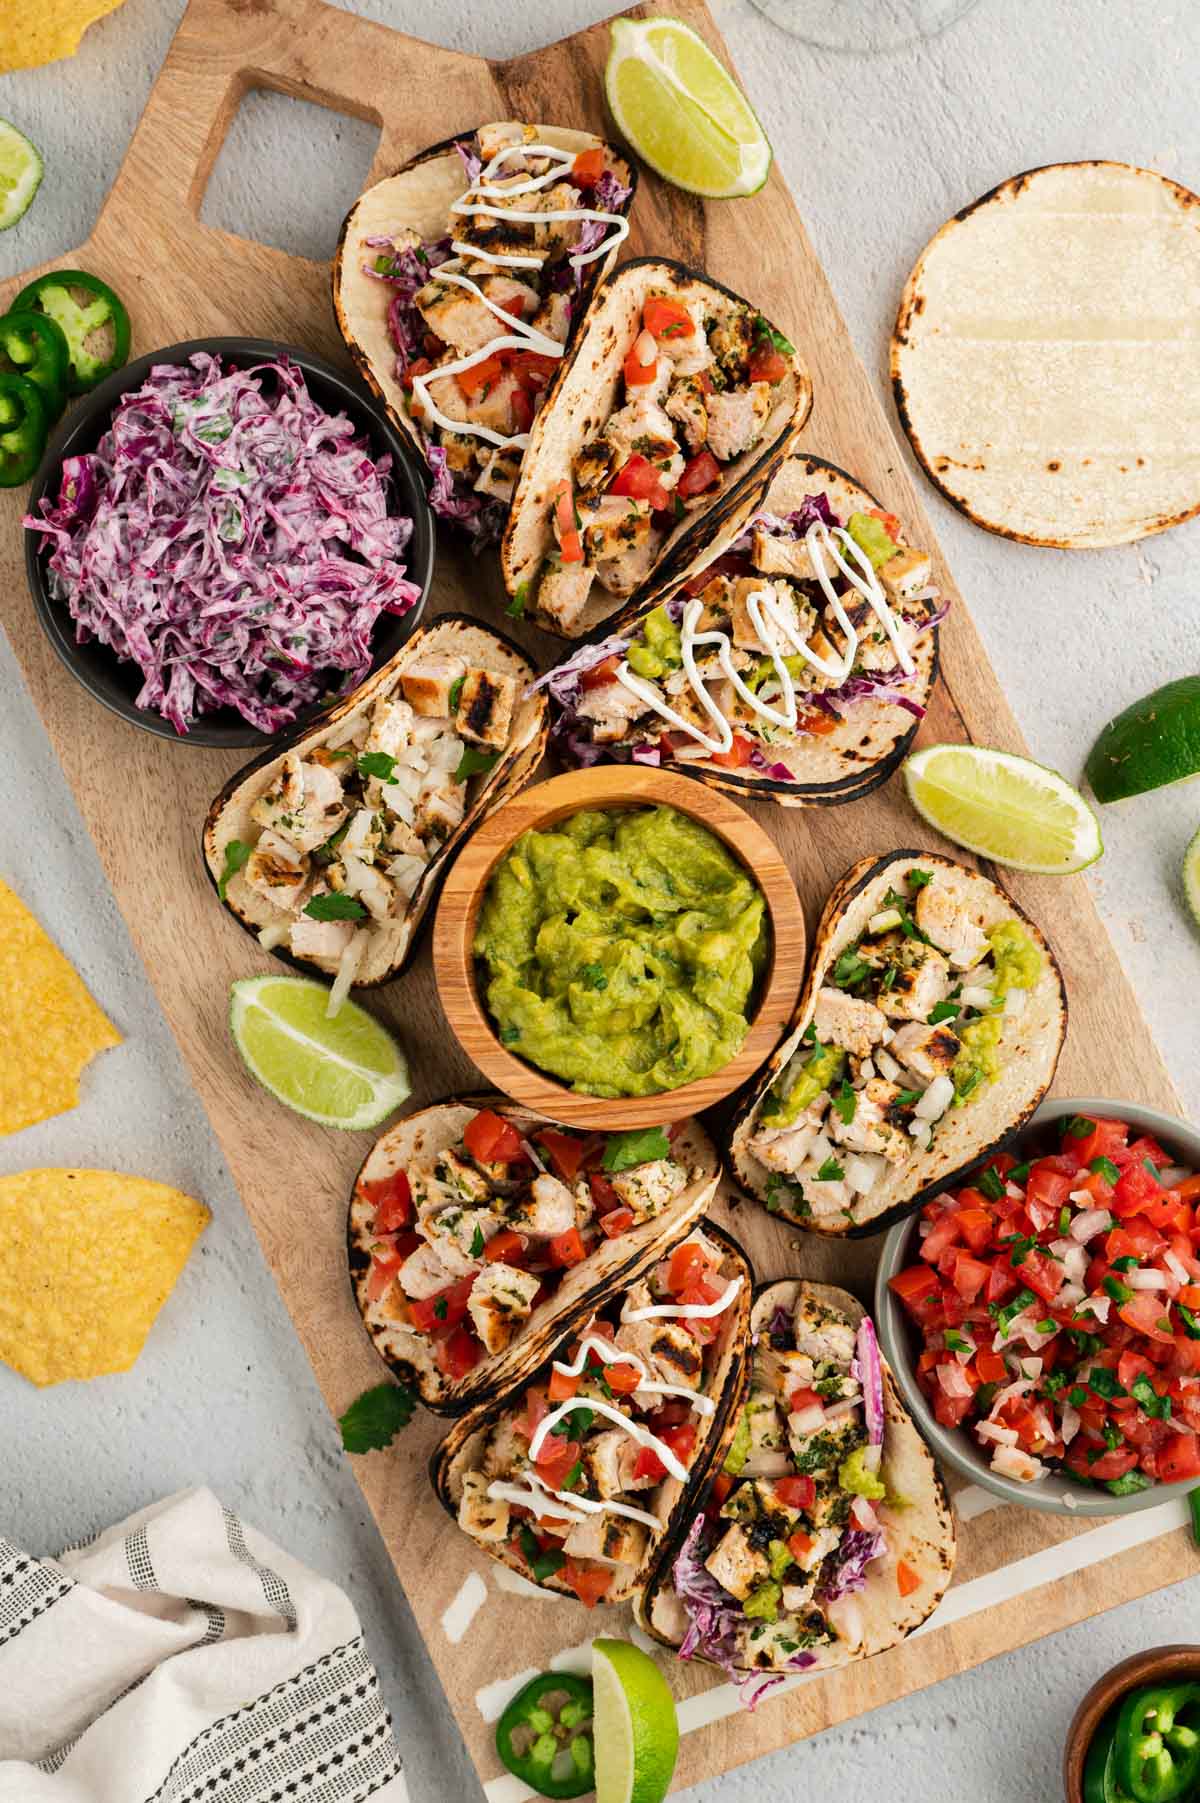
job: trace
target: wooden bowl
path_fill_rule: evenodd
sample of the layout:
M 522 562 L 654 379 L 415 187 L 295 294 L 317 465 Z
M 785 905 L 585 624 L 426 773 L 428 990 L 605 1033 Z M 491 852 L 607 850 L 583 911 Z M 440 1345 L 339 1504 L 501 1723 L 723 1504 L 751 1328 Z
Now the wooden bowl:
M 1064 1752 L 1063 1775 L 1066 1803 L 1083 1803 L 1083 1776 L 1088 1749 L 1104 1717 L 1132 1689 L 1151 1684 L 1158 1685 L 1200 1680 L 1200 1645 L 1173 1645 L 1148 1650 L 1131 1656 L 1113 1668 L 1097 1681 L 1082 1699 L 1069 1728 Z
M 641 766 L 601 767 L 566 773 L 522 791 L 480 824 L 460 853 L 445 884 L 436 917 L 433 944 L 436 979 L 445 1014 L 464 1051 L 500 1090 L 552 1119 L 579 1127 L 628 1129 L 674 1122 L 714 1105 L 746 1081 L 773 1049 L 794 1009 L 805 965 L 805 925 L 799 898 L 780 851 L 764 831 L 735 803 L 679 774 Z M 746 868 L 765 896 L 771 928 L 769 960 L 751 1027 L 737 1056 L 711 1076 L 647 1097 L 602 1098 L 577 1093 L 503 1048 L 477 989 L 473 943 L 479 910 L 493 870 L 520 835 L 532 828 L 545 828 L 582 809 L 659 804 L 671 806 L 709 829 Z

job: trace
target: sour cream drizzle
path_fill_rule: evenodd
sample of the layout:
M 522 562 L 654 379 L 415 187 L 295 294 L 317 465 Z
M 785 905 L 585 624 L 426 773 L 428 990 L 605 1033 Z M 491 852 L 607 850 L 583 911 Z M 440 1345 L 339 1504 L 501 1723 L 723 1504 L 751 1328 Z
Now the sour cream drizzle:
M 577 1410 L 586 1409 L 613 1422 L 615 1426 L 624 1431 L 639 1445 L 654 1451 L 671 1476 L 686 1482 L 688 1470 L 671 1449 L 651 1432 L 608 1403 L 590 1397 L 569 1400 L 546 1415 L 538 1425 L 530 1442 L 530 1458 L 535 1464 L 546 1439 L 558 1424 Z
M 689 1400 L 697 1413 L 706 1416 L 715 1413 L 715 1404 L 712 1399 L 686 1386 L 662 1383 L 652 1379 L 644 1360 L 638 1354 L 620 1348 L 601 1336 L 585 1333 L 581 1338 L 576 1359 L 570 1365 L 556 1360 L 551 1368 L 565 1375 L 575 1377 L 583 1374 L 589 1354 L 594 1353 L 603 1363 L 611 1365 L 621 1364 L 631 1366 L 641 1374 L 643 1380 L 638 1387 L 639 1392 L 685 1397 Z
M 623 1312 L 623 1320 L 633 1322 L 654 1318 L 695 1319 L 709 1319 L 723 1313 L 743 1285 L 743 1277 L 740 1273 L 731 1279 L 722 1295 L 711 1303 L 653 1305 Z
M 826 659 L 798 634 L 792 618 L 769 583 L 747 594 L 746 608 L 760 643 L 768 648 L 781 694 L 782 707 L 771 707 L 745 683 L 733 663 L 731 638 L 721 630 L 697 631 L 705 606 L 698 596 L 686 602 L 681 625 L 681 651 L 684 669 L 695 698 L 713 725 L 715 737 L 670 707 L 656 687 L 638 677 L 624 660 L 618 665 L 617 680 L 655 713 L 713 754 L 727 754 L 733 743 L 733 727 L 712 698 L 694 657 L 697 646 L 713 645 L 721 673 L 749 709 L 770 724 L 794 730 L 800 714 L 794 680 L 784 661 L 789 649 L 839 686 L 851 675 L 860 637 L 832 583 L 825 553 L 871 607 L 887 635 L 902 669 L 911 675 L 916 666 L 901 637 L 897 623 L 871 563 L 844 527 L 831 531 L 819 520 L 811 525 L 804 538 L 816 576 L 829 607 L 847 642 L 840 659 Z M 843 552 L 848 552 L 858 568 L 847 562 Z
M 497 1500 L 505 1500 L 528 1508 L 540 1518 L 564 1518 L 576 1525 L 587 1520 L 588 1516 L 600 1513 L 617 1514 L 656 1529 L 661 1526 L 660 1520 L 648 1511 L 612 1500 L 600 1502 L 593 1499 L 554 1491 L 533 1471 L 526 1473 L 531 1483 L 539 1488 L 527 1490 L 518 1485 L 495 1481 L 489 1485 L 487 1495 Z
M 617 214 L 580 207 L 539 212 L 497 206 L 489 202 L 545 188 L 561 178 L 574 161 L 576 153 L 539 143 L 504 146 L 484 167 L 477 181 L 449 208 L 452 214 L 527 222 L 598 221 L 617 228 L 590 251 L 573 253 L 567 260 L 576 270 L 602 257 L 629 234 L 629 221 Z M 490 300 L 469 276 L 441 265 L 430 279 L 462 288 L 471 294 L 509 328 L 475 351 L 413 378 L 412 386 L 420 411 L 448 432 L 482 439 L 500 449 L 526 447 L 529 433 L 506 436 L 485 425 L 451 417 L 442 412 L 430 395 L 428 382 L 461 374 L 503 349 L 534 350 L 549 357 L 562 358 L 565 346 Z M 453 239 L 451 249 L 461 257 L 506 268 L 540 269 L 546 259 L 493 252 Z M 551 167 L 541 175 L 497 186 L 495 179 L 502 164 L 516 154 L 550 158 Z

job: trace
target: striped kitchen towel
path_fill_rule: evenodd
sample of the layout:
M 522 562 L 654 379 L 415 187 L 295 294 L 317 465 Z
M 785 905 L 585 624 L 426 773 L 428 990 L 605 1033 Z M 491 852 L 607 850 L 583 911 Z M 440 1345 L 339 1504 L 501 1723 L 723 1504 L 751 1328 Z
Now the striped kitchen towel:
M 4 1803 L 367 1803 L 405 1803 L 406 1788 L 390 1722 L 353 1608 L 344 1594 L 246 1526 L 205 1488 L 170 1497 L 58 1558 L 35 1558 L 0 1537 L 0 1800 Z

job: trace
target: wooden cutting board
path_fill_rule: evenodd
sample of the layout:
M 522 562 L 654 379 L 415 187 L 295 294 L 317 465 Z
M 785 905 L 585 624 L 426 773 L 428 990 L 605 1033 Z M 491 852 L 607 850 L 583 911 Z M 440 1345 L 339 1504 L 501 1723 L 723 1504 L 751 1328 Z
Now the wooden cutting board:
M 292 340 L 345 361 L 333 324 L 327 267 L 201 225 L 198 204 L 230 119 L 248 88 L 267 87 L 381 124 L 378 178 L 425 144 L 491 119 L 513 116 L 605 128 L 600 77 L 609 37 L 604 25 L 502 65 L 425 44 L 313 0 L 192 0 L 92 238 L 61 262 L 90 268 L 124 294 L 134 321 L 135 351 L 206 334 L 254 334 Z M 295 1119 L 245 1078 L 226 1033 L 227 990 L 232 979 L 272 965 L 213 901 L 198 849 L 206 805 L 240 760 L 151 738 L 103 711 L 61 668 L 37 627 L 22 571 L 19 492 L 1 500 L 0 608 L 29 684 L 333 1414 L 382 1376 L 350 1300 L 343 1251 L 345 1200 L 366 1143 Z M 677 1779 L 685 1786 L 1196 1570 L 1179 1500 L 1098 1527 L 1006 1508 L 976 1515 L 985 1497 L 963 1495 L 958 1578 L 930 1631 L 876 1660 L 802 1685 L 745 1716 L 713 1674 L 669 1662 L 685 1731 Z M 527 1792 L 499 1774 L 490 1727 L 508 1681 L 600 1633 L 628 1631 L 624 1614 L 513 1594 L 441 1513 L 427 1485 L 424 1466 L 440 1430 L 428 1416 L 413 1423 L 394 1450 L 353 1462 L 492 1803 L 514 1803 Z M 907 522 L 910 543 L 934 541 L 873 388 L 859 363 L 779 172 L 754 199 L 708 206 L 643 176 L 629 252 L 660 251 L 699 265 L 758 301 L 804 350 L 817 398 L 803 446 L 852 470 Z M 1072 1020 L 1057 1089 L 1175 1105 L 1171 1085 L 1083 882 L 1011 877 L 1010 888 L 1052 938 L 1069 984 Z M 830 883 L 857 857 L 931 842 L 892 781 L 882 792 L 839 809 L 797 814 L 753 810 L 786 854 L 812 923 Z M 942 633 L 944 674 L 922 734 L 927 741 L 973 737 L 1021 751 L 1022 740 L 961 599 Z M 402 1034 L 412 1059 L 418 1105 L 479 1081 L 443 1027 L 426 950 L 409 975 L 370 1002 Z M 876 1246 L 811 1244 L 752 1205 L 721 1207 L 765 1278 L 796 1272 L 844 1281 L 868 1295 Z M 469 608 L 494 619 L 501 591 L 495 568 L 447 543 L 440 557 L 433 606 Z M 701 0 L 667 0 L 714 45 L 725 51 Z M 479 1610 L 456 1644 L 468 1604 L 442 1620 L 472 1572 Z M 526 641 L 544 663 L 557 648 L 530 630 Z M 0 288 L 2 303 L 35 272 Z

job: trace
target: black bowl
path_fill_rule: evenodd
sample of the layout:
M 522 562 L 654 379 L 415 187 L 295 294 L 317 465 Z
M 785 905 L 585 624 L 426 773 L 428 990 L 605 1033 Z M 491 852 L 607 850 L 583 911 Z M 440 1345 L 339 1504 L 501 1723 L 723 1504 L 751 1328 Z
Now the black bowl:
M 30 491 L 29 512 L 37 515 L 42 497 L 58 498 L 63 459 L 93 451 L 109 426 L 112 411 L 120 396 L 141 386 L 153 365 L 185 363 L 194 352 L 208 352 L 234 365 L 250 366 L 287 357 L 302 371 L 314 400 L 329 412 L 347 414 L 378 456 L 387 451 L 392 456 L 392 512 L 412 519 L 413 529 L 404 557 L 407 577 L 421 589 L 420 600 L 403 615 L 382 614 L 373 633 L 373 670 L 391 658 L 411 634 L 424 610 L 432 577 L 435 544 L 434 523 L 426 495 L 425 472 L 406 441 L 363 386 L 331 364 L 295 346 L 255 338 L 233 337 L 189 341 L 159 349 L 124 366 L 74 405 L 51 440 Z M 66 603 L 51 599 L 47 578 L 48 550 L 40 551 L 37 531 L 26 531 L 27 576 L 37 616 L 59 658 L 96 700 L 134 725 L 177 743 L 224 748 L 261 747 L 273 742 L 230 706 L 202 715 L 182 737 L 159 713 L 134 706 L 143 678 L 140 669 L 95 640 L 79 645 Z M 327 702 L 304 711 L 283 731 L 290 732 L 321 712 Z

